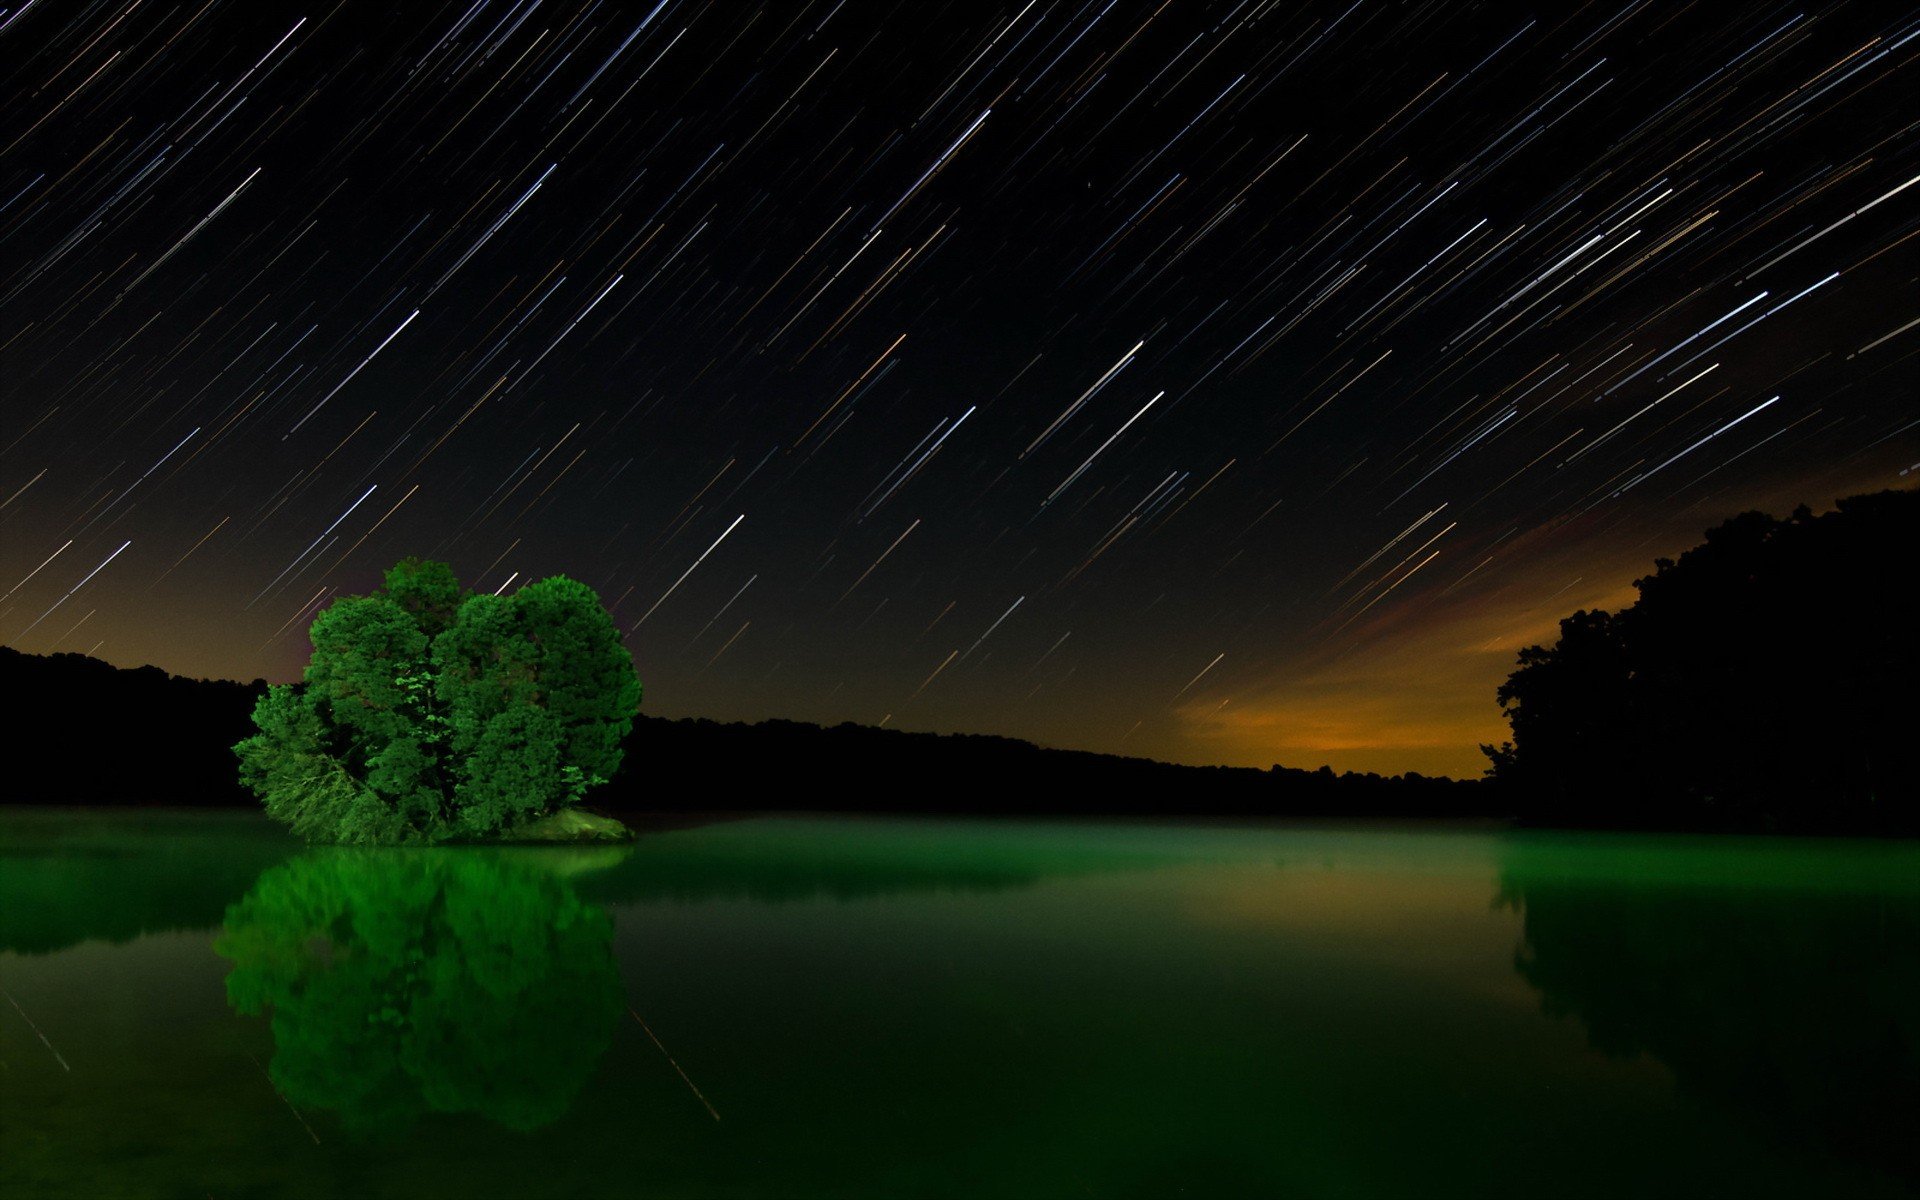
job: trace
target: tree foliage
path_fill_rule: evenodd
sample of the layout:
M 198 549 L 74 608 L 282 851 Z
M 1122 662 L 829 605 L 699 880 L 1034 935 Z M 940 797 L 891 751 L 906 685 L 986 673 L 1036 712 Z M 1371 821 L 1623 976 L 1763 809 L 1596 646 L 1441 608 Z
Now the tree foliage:
M 1920 833 L 1914 730 L 1920 729 L 1920 622 L 1915 622 L 1909 573 L 1913 548 L 1920 544 L 1920 491 L 1854 496 L 1821 517 L 1802 507 L 1783 521 L 1752 511 L 1708 531 L 1705 542 L 1637 582 L 1638 601 L 1619 613 L 1581 612 L 1562 620 L 1556 645 L 1528 647 L 1497 696 L 1512 727 L 1512 742 L 1488 752 L 1496 782 L 1520 815 L 1542 823 L 1862 833 Z
M 544 579 L 507 596 L 466 594 L 446 564 L 409 558 L 393 568 L 374 595 L 340 598 L 320 613 L 310 630 L 313 653 L 301 684 L 273 686 L 254 708 L 255 735 L 235 745 L 242 781 L 261 797 L 269 813 L 309 839 L 350 843 L 424 842 L 499 835 L 577 802 L 587 790 L 613 777 L 642 694 L 631 659 L 593 589 L 563 576 Z

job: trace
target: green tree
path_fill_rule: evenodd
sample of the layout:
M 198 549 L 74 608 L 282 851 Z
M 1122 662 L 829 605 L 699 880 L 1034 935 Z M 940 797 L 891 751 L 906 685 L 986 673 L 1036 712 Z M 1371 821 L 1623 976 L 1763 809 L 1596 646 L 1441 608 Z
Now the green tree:
M 235 745 L 242 781 L 261 797 L 269 814 L 309 839 L 349 843 L 423 842 L 499 835 L 576 803 L 590 788 L 614 776 L 641 697 L 641 686 L 614 624 L 591 588 L 563 576 L 541 580 L 509 596 L 467 594 L 446 564 L 409 558 L 394 567 L 374 595 L 338 599 L 316 618 L 309 633 L 314 650 L 301 684 L 273 686 L 254 708 L 255 735 Z

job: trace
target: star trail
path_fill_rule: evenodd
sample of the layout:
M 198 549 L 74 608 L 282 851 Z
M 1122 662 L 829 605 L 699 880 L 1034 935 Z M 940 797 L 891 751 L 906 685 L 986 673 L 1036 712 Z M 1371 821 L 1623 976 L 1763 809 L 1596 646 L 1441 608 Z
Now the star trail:
M 447 559 L 476 591 L 566 572 L 598 589 L 627 637 L 654 713 L 1008 733 L 1048 743 L 1193 761 L 1470 773 L 1502 726 L 1491 693 L 1521 647 L 1576 607 L 1618 602 L 1632 578 L 1730 513 L 1911 484 L 1920 438 L 1920 14 L 1894 6 L 1227 0 L 1015 0 L 1004 5 L 565 0 L 294 4 L 29 0 L 0 10 L 0 387 L 5 394 L 0 637 L 28 652 L 75 651 L 202 676 L 295 678 L 312 614 L 408 553 Z

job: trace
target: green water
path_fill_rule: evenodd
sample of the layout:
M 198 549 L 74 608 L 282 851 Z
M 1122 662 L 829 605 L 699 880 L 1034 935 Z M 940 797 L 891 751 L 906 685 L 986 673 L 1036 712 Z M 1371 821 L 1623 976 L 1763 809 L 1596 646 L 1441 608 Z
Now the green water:
M 12 812 L 0 824 L 0 1196 L 1215 1196 L 1920 1195 L 1920 848 L 1904 845 L 1393 829 L 762 819 L 653 830 L 629 850 L 308 851 L 249 817 Z

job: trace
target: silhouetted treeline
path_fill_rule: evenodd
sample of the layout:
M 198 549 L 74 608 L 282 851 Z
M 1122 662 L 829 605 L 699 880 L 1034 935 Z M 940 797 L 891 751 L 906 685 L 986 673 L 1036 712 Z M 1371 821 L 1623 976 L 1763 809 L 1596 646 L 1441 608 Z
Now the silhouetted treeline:
M 1579 612 L 1561 622 L 1561 639 L 1552 647 L 1529 647 L 1498 695 L 1513 728 L 1512 743 L 1489 751 L 1502 804 L 1529 823 L 1613 827 L 1912 835 L 1920 832 L 1916 785 L 1920 761 L 1920 610 L 1911 581 L 1920 540 L 1920 491 L 1889 492 L 1841 500 L 1835 512 L 1816 517 L 1804 506 L 1782 521 L 1754 511 L 1722 523 L 1676 561 L 1658 560 L 1655 574 L 1638 581 L 1639 599 L 1622 613 Z
M 642 717 L 631 734 L 625 770 L 591 796 L 591 804 L 616 810 L 662 808 L 659 786 L 663 780 L 684 781 L 676 805 L 704 812 L 826 808 L 835 811 L 1087 815 L 1486 816 L 1483 785 L 1410 773 L 1392 777 L 1283 768 L 1196 767 L 1106 754 L 1045 748 L 1017 739 L 988 735 L 916 733 L 846 723 L 829 727 L 779 719 L 752 724 Z
M 254 732 L 249 714 L 266 684 L 188 679 L 151 666 L 125 670 L 81 654 L 30 655 L 0 646 L 0 694 L 7 698 L 10 759 L 0 794 L 10 803 L 122 805 L 258 805 L 258 800 L 240 786 L 232 744 Z
M 624 769 L 591 796 L 591 806 L 619 812 L 666 811 L 734 812 L 799 810 L 1070 815 L 1486 816 L 1486 788 L 1474 781 L 1301 770 L 1181 766 L 1138 758 L 1050 749 L 1007 737 L 912 733 L 851 724 L 827 727 L 778 719 L 751 725 L 641 716 L 626 743 Z M 15 701 L 18 752 L 4 796 L 12 804 L 259 805 L 238 783 L 232 744 L 253 732 L 250 711 L 265 685 L 184 679 L 150 666 L 127 671 L 81 655 L 33 656 L 0 646 L 0 688 Z

